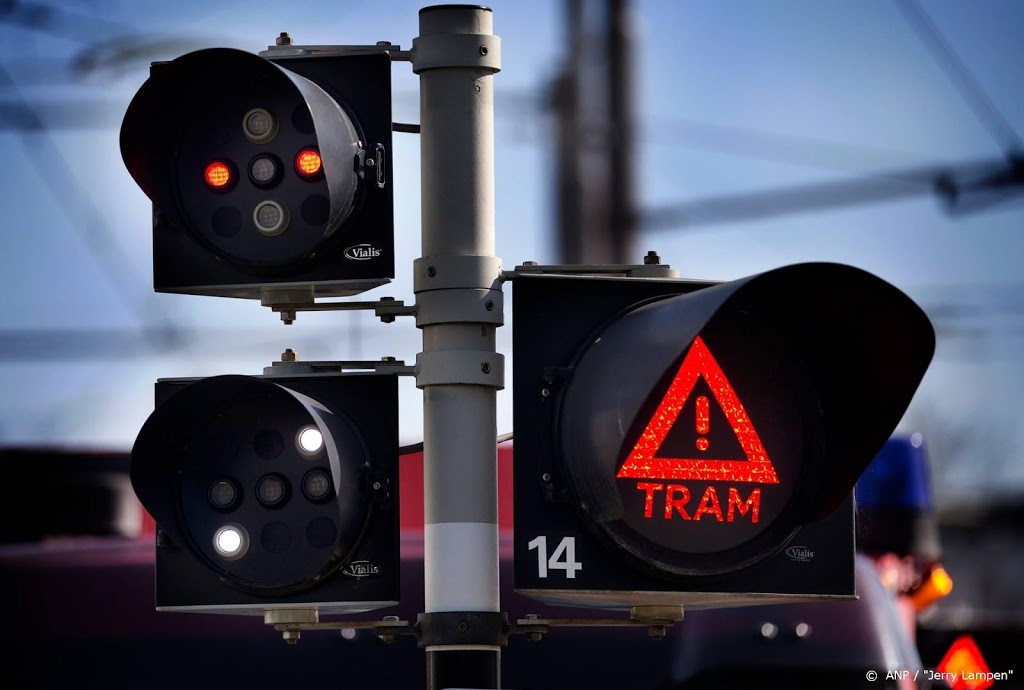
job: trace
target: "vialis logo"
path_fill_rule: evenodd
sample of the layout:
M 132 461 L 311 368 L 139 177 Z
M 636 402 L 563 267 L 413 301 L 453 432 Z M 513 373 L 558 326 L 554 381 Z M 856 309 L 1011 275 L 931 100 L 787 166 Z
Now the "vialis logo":
M 354 260 L 370 260 L 381 256 L 381 250 L 368 243 L 364 243 L 351 246 L 344 250 L 344 256 L 349 259 Z
M 346 575 L 359 578 L 364 577 L 368 577 L 379 573 L 379 567 L 371 562 L 367 561 L 354 561 L 344 566 L 342 572 Z
M 813 559 L 815 553 L 810 549 L 803 546 L 791 546 L 786 549 L 787 554 L 793 561 L 807 562 Z

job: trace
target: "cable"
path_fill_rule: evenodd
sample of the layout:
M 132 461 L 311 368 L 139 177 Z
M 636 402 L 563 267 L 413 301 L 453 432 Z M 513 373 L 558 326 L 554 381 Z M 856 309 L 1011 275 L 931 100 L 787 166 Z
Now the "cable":
M 0 63 L 0 82 L 9 88 L 15 105 L 28 120 L 19 139 L 26 150 L 29 161 L 39 169 L 39 177 L 49 190 L 56 204 L 72 228 L 78 231 L 91 255 L 111 281 L 115 294 L 133 316 L 145 319 L 148 315 L 144 303 L 133 298 L 137 287 L 146 285 L 141 276 L 131 268 L 139 263 L 128 258 L 119 246 L 115 235 L 88 193 L 82 188 L 61 148 L 54 142 L 44 122 L 22 95 L 16 82 L 4 66 Z M 31 133 L 37 136 L 32 142 L 27 138 Z
M 640 228 L 646 231 L 659 231 L 727 223 L 734 223 L 814 211 L 823 211 L 852 206 L 920 196 L 938 191 L 938 182 L 945 180 L 956 189 L 957 179 L 991 174 L 1005 168 L 1005 160 L 1001 159 L 960 162 L 954 166 L 937 164 L 875 173 L 870 177 L 815 183 L 756 192 L 728 194 L 666 205 L 642 211 Z
M 1021 139 L 985 92 L 957 54 L 942 36 L 935 24 L 914 0 L 897 0 L 896 3 L 903 11 L 912 28 L 932 52 L 934 57 L 945 69 L 947 75 L 960 92 L 965 101 L 972 107 L 978 117 L 988 128 L 995 139 L 1007 150 L 1018 150 L 1022 148 Z

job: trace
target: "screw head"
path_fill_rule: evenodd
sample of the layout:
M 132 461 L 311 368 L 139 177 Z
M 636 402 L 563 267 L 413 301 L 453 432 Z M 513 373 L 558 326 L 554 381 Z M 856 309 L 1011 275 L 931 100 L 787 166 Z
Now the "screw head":
M 495 305 L 493 301 L 492 300 L 488 300 L 485 304 L 485 308 L 489 311 L 493 311 Z
M 375 490 L 380 490 L 382 486 L 383 485 L 379 482 L 373 482 L 372 487 Z
M 283 46 L 292 45 L 292 39 L 287 32 L 281 32 L 279 36 L 275 40 L 275 44 L 278 46 Z
M 467 622 L 463 621 L 459 623 L 457 627 L 460 632 L 466 632 L 469 628 L 469 626 Z
M 541 396 L 546 398 L 550 396 L 550 389 L 544 387 L 541 391 Z
M 427 273 L 428 277 L 435 277 L 437 272 L 435 267 L 430 265 L 427 269 Z
M 488 50 L 487 46 L 481 46 L 479 47 L 479 51 L 482 56 L 486 56 L 488 54 Z
M 543 473 L 541 477 L 543 481 L 547 482 L 551 481 L 551 474 L 546 472 L 544 473 Z
M 484 362 L 482 363 L 481 364 L 481 371 L 486 374 L 490 373 L 491 369 L 490 363 Z

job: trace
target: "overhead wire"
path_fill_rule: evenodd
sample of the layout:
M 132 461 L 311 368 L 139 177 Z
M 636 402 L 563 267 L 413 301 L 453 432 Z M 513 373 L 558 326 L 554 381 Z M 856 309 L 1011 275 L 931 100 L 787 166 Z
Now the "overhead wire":
M 931 52 L 967 104 L 973 109 L 976 115 L 988 129 L 990 133 L 1005 150 L 1018 151 L 1022 149 L 1021 140 L 1012 126 L 985 91 L 957 53 L 943 36 L 935 23 L 915 0 L 895 0 L 896 4 L 903 12 L 912 29 Z

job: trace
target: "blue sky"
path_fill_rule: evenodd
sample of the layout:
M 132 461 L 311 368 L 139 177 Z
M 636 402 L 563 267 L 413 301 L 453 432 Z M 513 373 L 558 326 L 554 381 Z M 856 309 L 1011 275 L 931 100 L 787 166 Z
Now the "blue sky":
M 151 293 L 149 202 L 126 174 L 118 149 L 119 116 L 147 74 L 148 59 L 92 73 L 83 81 L 37 77 L 59 72 L 92 44 L 116 35 L 173 37 L 186 46 L 228 45 L 258 52 L 285 29 L 300 43 L 412 43 L 420 2 L 194 2 L 158 3 L 70 0 L 54 6 L 80 17 L 48 32 L 0 22 L 0 59 L 18 88 L 0 90 L 6 103 L 18 95 L 74 113 L 72 101 L 103 101 L 114 113 L 107 127 L 50 131 L 47 137 L 0 129 L 0 197 L 7 227 L 0 235 L 0 316 L 5 331 L 114 329 L 129 334 L 167 326 L 201 334 L 168 349 L 135 352 L 130 345 L 86 358 L 86 344 L 68 335 L 62 359 L 8 355 L 0 369 L 0 443 L 128 448 L 151 408 L 152 381 L 158 377 L 258 373 L 287 346 L 314 360 L 395 356 L 412 362 L 420 337 L 411 321 L 385 325 L 364 314 L 304 314 L 288 328 L 255 302 Z M 638 190 L 643 207 L 868 175 L 883 170 L 1001 156 L 1006 149 L 987 129 L 894 2 L 650 0 L 633 3 L 637 42 Z M 940 474 L 940 490 L 948 499 L 985 489 L 1024 490 L 1024 393 L 1024 275 L 1024 204 L 951 219 L 931 195 L 912 199 L 770 219 L 642 234 L 639 250 L 655 249 L 686 277 L 728 279 L 800 261 L 839 261 L 868 269 L 900 287 L 933 311 L 958 307 L 958 317 L 937 319 L 940 335 L 937 357 L 903 425 L 907 431 L 923 431 Z M 554 262 L 550 124 L 536 106 L 563 53 L 562 4 L 553 0 L 494 2 L 495 30 L 503 39 L 503 71 L 496 77 L 497 251 L 507 268 L 526 260 Z M 1010 0 L 918 0 L 1014 130 L 1024 133 L 1024 100 L 1019 89 L 1024 47 L 1015 35 L 1024 24 L 1024 4 Z M 419 248 L 419 152 L 415 135 L 395 134 L 397 280 L 367 295 L 412 300 L 410 268 Z M 417 122 L 417 80 L 406 63 L 393 66 L 396 121 Z M 421 394 L 408 379 L 402 382 L 402 440 L 420 440 Z M 512 391 L 499 393 L 499 431 L 511 430 Z M 511 323 L 499 331 L 499 348 L 511 356 Z M 76 184 L 68 185 L 54 153 L 59 152 Z

